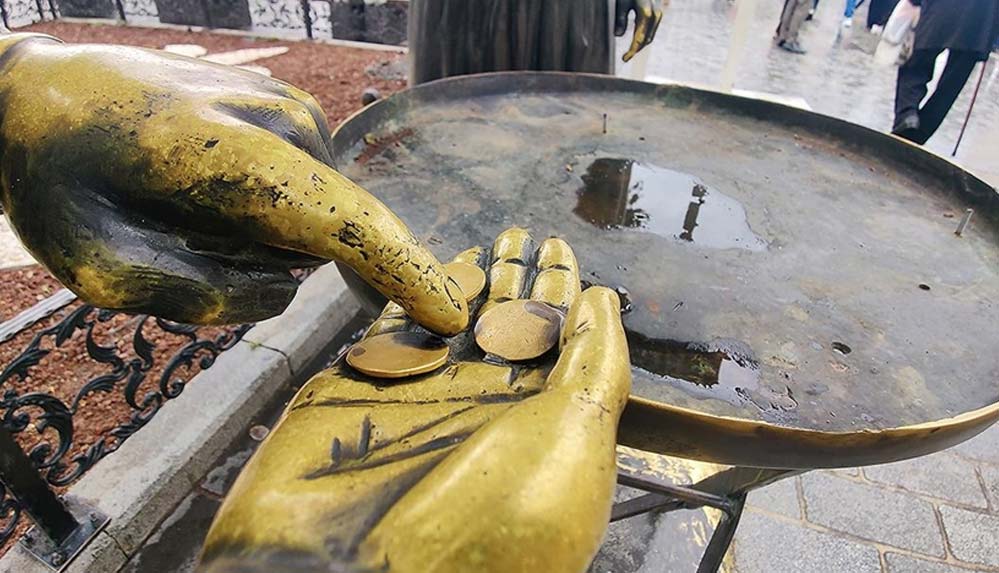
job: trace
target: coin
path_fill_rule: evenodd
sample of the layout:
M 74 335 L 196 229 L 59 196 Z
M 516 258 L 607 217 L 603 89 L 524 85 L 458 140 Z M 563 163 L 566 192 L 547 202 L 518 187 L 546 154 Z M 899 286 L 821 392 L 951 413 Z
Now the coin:
M 528 300 L 515 300 L 502 303 L 489 310 L 478 319 L 474 329 L 476 343 L 486 352 L 511 361 L 527 360 L 541 356 L 554 346 L 560 334 L 562 314 L 547 304 Z
M 380 378 L 402 378 L 426 373 L 436 369 L 445 363 L 450 351 L 446 343 L 437 336 L 421 332 L 395 332 L 372 336 L 353 345 L 346 355 L 346 361 L 350 366 L 364 374 Z
M 486 284 L 486 276 L 483 270 L 477 266 L 469 263 L 459 262 L 452 262 L 445 265 L 445 269 L 450 277 L 458 284 L 465 296 L 467 301 L 472 301 L 484 288 Z

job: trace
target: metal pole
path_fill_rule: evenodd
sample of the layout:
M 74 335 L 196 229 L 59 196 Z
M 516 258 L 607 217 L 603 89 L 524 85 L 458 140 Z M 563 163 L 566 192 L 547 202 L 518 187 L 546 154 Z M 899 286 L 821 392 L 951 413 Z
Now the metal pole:
M 300 4 L 302 8 L 303 14 L 304 25 L 306 29 L 307 39 L 312 40 L 314 36 L 313 29 L 313 25 L 311 13 L 311 8 L 309 0 L 301 0 Z M 332 11 L 332 5 L 330 9 Z
M 79 524 L 63 503 L 40 476 L 31 461 L 7 430 L 0 426 L 0 479 L 20 506 L 58 546 L 76 530 Z
M 952 157 L 956 157 L 959 147 L 961 143 L 970 119 L 971 114 L 977 99 L 982 82 L 985 74 L 985 70 L 987 66 L 988 60 L 987 58 L 982 64 L 981 70 L 969 107 L 956 144 L 952 153 Z

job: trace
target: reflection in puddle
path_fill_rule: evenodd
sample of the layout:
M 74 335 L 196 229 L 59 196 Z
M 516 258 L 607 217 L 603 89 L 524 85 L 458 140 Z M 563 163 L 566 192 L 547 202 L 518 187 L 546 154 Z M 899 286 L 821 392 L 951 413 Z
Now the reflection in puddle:
M 653 382 L 636 377 L 634 390 L 638 395 L 655 399 L 660 389 L 653 386 L 663 383 L 676 387 L 697 398 L 722 400 L 735 405 L 751 404 L 762 410 L 791 410 L 798 405 L 787 387 L 776 393 L 760 383 L 760 367 L 744 344 L 734 341 L 716 341 L 709 343 L 687 343 L 669 340 L 652 339 L 629 330 L 627 334 L 632 365 L 654 375 Z
M 574 212 L 583 219 L 603 229 L 634 228 L 713 248 L 740 248 L 755 251 L 765 250 L 767 244 L 750 229 L 744 208 L 735 200 L 717 191 L 708 188 L 696 178 L 690 175 L 627 159 L 599 158 L 591 163 L 582 177 L 584 185 L 578 192 L 578 202 Z

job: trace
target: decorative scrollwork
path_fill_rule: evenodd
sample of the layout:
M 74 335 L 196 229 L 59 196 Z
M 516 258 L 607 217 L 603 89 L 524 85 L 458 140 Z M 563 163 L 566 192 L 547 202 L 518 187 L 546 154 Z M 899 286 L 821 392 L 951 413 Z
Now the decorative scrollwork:
M 72 309 L 55 324 L 37 332 L 21 353 L 0 370 L 0 388 L 4 389 L 0 403 L 0 423 L 13 434 L 18 435 L 20 444 L 33 444 L 26 451 L 33 464 L 51 486 L 70 485 L 102 458 L 120 447 L 122 443 L 151 420 L 165 402 L 180 396 L 188 382 L 198 371 L 211 367 L 221 353 L 235 345 L 253 325 L 243 325 L 222 330 L 213 329 L 206 338 L 199 327 L 146 316 L 135 317 L 82 304 Z M 81 337 L 87 360 L 99 372 L 86 380 L 69 400 L 39 391 L 20 391 L 19 387 L 40 367 L 49 355 Z M 74 416 L 85 407 L 89 396 L 120 392 L 131 413 L 125 420 L 88 444 L 74 444 Z M 0 487 L 0 544 L 12 535 L 20 514 L 19 505 Z M 184 345 L 169 356 L 164 356 L 157 339 L 170 338 L 175 346 L 178 336 Z M 126 327 L 129 334 L 122 340 L 121 329 Z M 110 329 L 110 334 L 98 332 Z
M 14 532 L 19 520 L 21 512 L 20 506 L 14 498 L 10 496 L 2 483 L 0 483 L 0 540 L 7 540 Z

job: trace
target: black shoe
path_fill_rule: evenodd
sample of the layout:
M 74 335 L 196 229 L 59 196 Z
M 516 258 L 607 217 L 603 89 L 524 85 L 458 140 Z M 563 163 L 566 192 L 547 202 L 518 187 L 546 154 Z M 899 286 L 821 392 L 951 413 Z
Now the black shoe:
M 802 55 L 807 53 L 805 49 L 796 41 L 786 42 L 788 41 L 782 41 L 778 43 L 778 47 L 784 50 L 795 54 Z
M 892 129 L 892 134 L 910 140 L 915 141 L 920 129 L 920 120 L 917 113 L 913 112 L 898 118 L 895 123 Z

